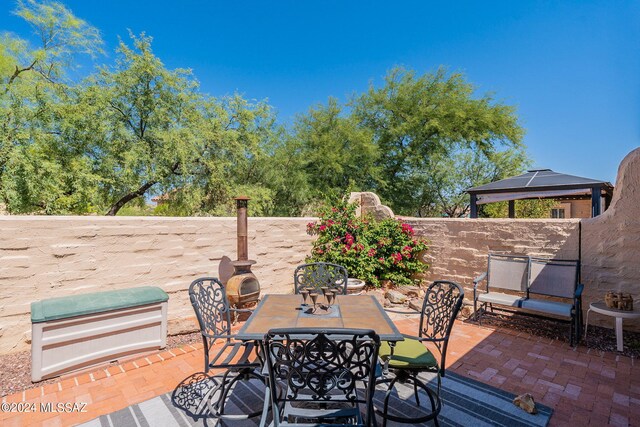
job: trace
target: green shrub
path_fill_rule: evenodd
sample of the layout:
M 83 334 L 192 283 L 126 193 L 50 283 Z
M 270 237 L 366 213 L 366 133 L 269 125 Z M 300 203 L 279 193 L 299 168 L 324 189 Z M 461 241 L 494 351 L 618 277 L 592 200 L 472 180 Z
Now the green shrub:
M 417 239 L 411 226 L 401 221 L 389 218 L 378 221 L 368 217 L 362 219 L 356 216 L 357 205 L 342 201 L 333 206 L 321 209 L 318 221 L 307 224 L 307 234 L 319 236 L 313 244 L 311 256 L 307 258 L 307 262 L 329 262 L 339 264 L 346 268 L 350 277 L 362 279 L 372 286 L 379 287 L 382 280 L 389 280 L 398 285 L 414 284 L 414 275 L 426 270 L 429 266 L 420 260 L 420 254 L 428 248 L 423 240 Z

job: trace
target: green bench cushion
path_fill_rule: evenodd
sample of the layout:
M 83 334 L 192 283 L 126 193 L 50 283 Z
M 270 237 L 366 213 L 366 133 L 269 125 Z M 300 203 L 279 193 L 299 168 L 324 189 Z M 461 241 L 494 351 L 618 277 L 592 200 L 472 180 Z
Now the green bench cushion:
M 84 294 L 48 299 L 31 303 L 31 321 L 35 323 L 64 319 L 79 316 L 150 304 L 168 301 L 168 294 L 158 287 L 142 287 Z
M 437 366 L 437 362 L 433 354 L 427 349 L 423 343 L 415 339 L 405 337 L 405 339 L 396 343 L 392 358 L 389 361 L 389 367 L 394 368 L 432 368 Z M 382 360 L 386 361 L 389 357 L 391 353 L 391 349 L 388 343 L 383 341 L 380 346 L 379 355 Z

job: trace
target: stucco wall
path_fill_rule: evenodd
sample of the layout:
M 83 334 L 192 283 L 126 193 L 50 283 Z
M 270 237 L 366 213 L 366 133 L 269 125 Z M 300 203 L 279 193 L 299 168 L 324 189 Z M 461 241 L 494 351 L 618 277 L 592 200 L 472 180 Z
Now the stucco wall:
M 219 276 L 218 266 L 224 255 L 236 260 L 236 218 L 66 217 L 6 216 L 0 218 L 0 354 L 29 349 L 30 339 L 30 305 L 32 301 L 53 297 L 147 285 L 159 286 L 169 293 L 169 333 L 176 333 L 193 328 L 193 311 L 188 301 L 187 288 L 193 279 L 208 275 Z M 290 292 L 293 286 L 292 271 L 309 252 L 312 237 L 306 235 L 306 225 L 311 218 L 249 218 L 249 257 L 258 261 L 253 268 L 265 292 Z
M 169 293 L 169 332 L 173 334 L 193 329 L 193 315 L 187 296 L 187 287 L 193 279 L 207 275 L 219 276 L 219 261 L 225 256 L 235 259 L 236 247 L 235 218 L 23 217 L 1 217 L 0 225 L 0 354 L 28 349 L 30 340 L 30 302 L 45 298 L 136 286 L 150 285 L 159 286 Z M 431 267 L 427 275 L 429 279 L 448 278 L 470 286 L 472 278 L 485 268 L 487 250 L 575 257 L 577 253 L 577 221 L 523 220 L 410 219 L 417 232 L 430 240 L 430 248 L 427 257 Z M 249 257 L 258 261 L 253 268 L 265 293 L 286 293 L 292 290 L 292 271 L 310 251 L 313 237 L 306 235 L 306 225 L 312 218 L 249 218 Z
M 579 220 L 529 219 L 474 219 L 406 218 L 405 220 L 413 226 L 417 234 L 426 238 L 429 242 L 429 249 L 424 258 L 430 266 L 426 276 L 427 280 L 452 280 L 461 284 L 465 289 L 466 299 L 472 302 L 472 280 L 487 269 L 487 252 L 497 252 L 545 256 L 566 259 L 577 259 L 579 247 Z
M 585 309 L 593 300 L 602 300 L 607 291 L 620 291 L 633 294 L 636 311 L 640 308 L 640 147 L 625 157 L 619 168 L 611 204 L 605 213 L 595 218 L 583 220 L 582 270 L 585 287 Z M 640 330 L 640 321 L 632 321 L 624 320 L 624 328 Z M 599 322 L 606 321 L 606 325 L 613 326 L 613 319 L 595 315 Z

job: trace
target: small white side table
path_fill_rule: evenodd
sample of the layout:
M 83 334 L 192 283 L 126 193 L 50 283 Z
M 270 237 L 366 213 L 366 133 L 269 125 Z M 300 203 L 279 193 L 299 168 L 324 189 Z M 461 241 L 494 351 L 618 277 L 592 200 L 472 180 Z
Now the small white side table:
M 615 317 L 615 325 L 617 346 L 617 350 L 621 352 L 623 351 L 623 319 L 633 319 L 640 318 L 640 312 L 636 308 L 632 311 L 626 311 L 610 308 L 609 309 L 603 301 L 591 303 L 588 311 L 587 312 L 585 330 L 585 340 L 586 340 L 589 318 L 589 313 L 592 311 L 605 315 Z

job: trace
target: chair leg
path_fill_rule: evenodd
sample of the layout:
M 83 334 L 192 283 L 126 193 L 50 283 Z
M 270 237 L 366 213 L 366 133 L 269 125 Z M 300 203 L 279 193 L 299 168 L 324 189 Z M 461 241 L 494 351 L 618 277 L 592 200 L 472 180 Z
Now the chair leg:
M 235 383 L 244 378 L 254 378 L 260 380 L 266 387 L 266 383 L 264 377 L 256 373 L 253 370 L 247 369 L 238 372 L 229 379 L 230 370 L 227 370 L 223 376 L 220 386 L 220 395 L 216 402 L 210 404 L 210 410 L 212 414 L 219 418 L 234 420 L 239 420 L 253 418 L 263 413 L 264 407 L 263 403 L 263 410 L 258 411 L 245 415 L 226 415 L 224 412 L 224 408 L 229 394 Z
M 574 338 L 575 334 L 576 324 L 575 318 L 572 318 L 570 324 L 570 346 L 574 347 Z
M 383 421 L 382 427 L 385 427 L 388 420 L 401 423 L 410 424 L 422 423 L 426 421 L 433 420 L 436 425 L 438 425 L 437 417 L 441 410 L 442 406 L 439 393 L 435 393 L 415 375 L 411 373 L 401 373 L 396 375 L 393 379 L 381 379 L 376 384 L 389 383 L 383 402 L 383 406 L 382 411 L 374 407 L 374 411 L 382 417 Z M 427 395 L 431 404 L 431 413 L 417 418 L 402 417 L 388 414 L 389 400 L 394 386 L 396 382 L 407 383 L 414 385 L 414 390 L 418 389 L 422 389 Z
M 415 400 L 416 400 L 416 405 L 419 406 L 420 406 L 419 396 L 418 391 L 418 387 L 416 382 L 413 383 L 413 384 Z

